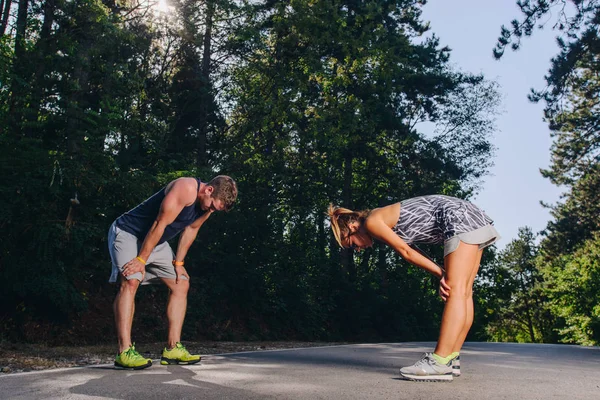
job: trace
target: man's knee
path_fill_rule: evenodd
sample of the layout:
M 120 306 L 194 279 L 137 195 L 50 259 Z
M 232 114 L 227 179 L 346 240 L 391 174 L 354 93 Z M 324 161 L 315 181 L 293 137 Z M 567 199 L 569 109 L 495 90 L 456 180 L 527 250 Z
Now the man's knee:
M 125 291 L 128 292 L 135 294 L 140 284 L 140 281 L 136 279 L 128 279 L 121 277 L 120 286 L 120 291 L 123 292 Z
M 181 295 L 186 296 L 189 290 L 190 284 L 189 285 L 189 280 L 183 279 L 179 279 L 178 283 L 175 284 L 170 286 L 171 291 L 176 295 Z

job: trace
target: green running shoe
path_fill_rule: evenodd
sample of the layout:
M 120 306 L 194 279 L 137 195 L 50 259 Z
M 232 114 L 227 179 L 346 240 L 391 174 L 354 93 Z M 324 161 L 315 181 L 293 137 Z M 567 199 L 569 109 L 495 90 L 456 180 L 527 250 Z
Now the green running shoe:
M 134 343 L 129 348 L 117 355 L 115 360 L 114 365 L 117 369 L 130 369 L 137 370 L 146 368 L 152 366 L 152 360 L 142 357 L 135 349 Z
M 183 345 L 179 342 L 177 342 L 175 347 L 169 351 L 166 347 L 163 351 L 161 359 L 161 365 L 167 365 L 172 364 L 187 365 L 194 364 L 200 362 L 202 356 L 196 355 L 191 355 Z

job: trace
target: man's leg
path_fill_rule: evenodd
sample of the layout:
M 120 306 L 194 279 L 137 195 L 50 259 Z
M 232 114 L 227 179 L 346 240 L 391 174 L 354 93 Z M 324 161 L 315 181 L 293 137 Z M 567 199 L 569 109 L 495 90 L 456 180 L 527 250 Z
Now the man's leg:
M 117 332 L 119 348 L 119 353 L 123 352 L 132 345 L 131 334 L 132 325 L 135 307 L 135 295 L 140 283 L 137 279 L 128 280 L 121 276 L 119 279 L 119 290 L 113 303 L 113 307 L 115 318 L 115 324 Z
M 187 296 L 189 289 L 189 280 L 180 278 L 177 284 L 174 279 L 166 278 L 161 278 L 168 287 L 170 291 L 167 307 L 167 315 L 169 323 L 168 346 L 163 351 L 160 364 L 164 365 L 175 364 L 186 365 L 198 363 L 202 358 L 198 355 L 191 355 L 181 343 L 181 333 L 187 306 Z
M 119 346 L 119 352 L 116 356 L 114 366 L 119 369 L 143 369 L 152 366 L 152 360 L 144 357 L 136 351 L 131 339 L 131 334 L 132 324 L 135 306 L 135 295 L 140 283 L 138 279 L 132 279 L 128 280 L 121 276 L 119 279 L 120 285 L 113 306 Z
M 122 266 L 135 257 L 136 257 L 140 243 L 138 238 L 131 234 L 121 230 L 113 223 L 109 231 L 108 240 L 108 246 L 112 264 L 112 273 L 109 281 L 114 283 L 118 282 L 119 286 L 118 291 L 113 304 L 113 310 L 114 314 L 120 353 L 127 349 L 132 345 L 131 336 L 131 331 L 135 306 L 135 295 L 142 279 L 144 274 L 138 273 L 131 275 L 127 280 L 122 274 Z
M 178 283 L 173 279 L 162 278 L 162 279 L 170 290 L 167 308 L 167 316 L 169 325 L 168 336 L 168 348 L 171 349 L 175 347 L 178 342 L 181 342 L 181 333 L 186 313 L 187 305 L 187 297 L 189 289 L 189 281 L 181 278 Z
M 152 366 L 151 359 L 144 358 L 136 351 L 131 339 L 131 332 L 135 306 L 135 295 L 140 284 L 144 277 L 143 273 L 138 273 L 131 275 L 129 280 L 122 276 L 122 266 L 135 257 L 139 247 L 139 239 L 133 235 L 121 230 L 114 223 L 109 230 L 108 245 L 112 263 L 112 271 L 109 282 L 114 283 L 119 282 L 119 288 L 113 304 L 113 308 L 119 348 L 114 364 L 116 368 L 127 369 L 143 369 Z

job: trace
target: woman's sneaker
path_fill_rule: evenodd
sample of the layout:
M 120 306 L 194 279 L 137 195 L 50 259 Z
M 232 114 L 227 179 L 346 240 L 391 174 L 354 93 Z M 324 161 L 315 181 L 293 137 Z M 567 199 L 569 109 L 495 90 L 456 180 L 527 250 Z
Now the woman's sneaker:
M 135 346 L 132 344 L 130 347 L 116 356 L 114 364 L 115 368 L 120 369 L 130 369 L 137 370 L 146 368 L 152 365 L 152 359 L 147 359 L 142 356 L 135 350 Z
M 174 364 L 183 365 L 189 365 L 197 363 L 201 361 L 201 356 L 197 355 L 191 355 L 183 345 L 179 342 L 177 342 L 175 348 L 168 350 L 166 347 L 163 351 L 161 359 L 161 364 L 164 365 Z
M 406 379 L 418 381 L 452 381 L 453 377 L 451 361 L 446 364 L 439 364 L 434 358 L 432 353 L 425 353 L 421 359 L 411 366 L 402 368 L 400 370 L 400 375 Z
M 452 374 L 454 377 L 458 377 L 461 375 L 460 364 L 460 355 L 457 355 L 451 362 L 452 370 Z

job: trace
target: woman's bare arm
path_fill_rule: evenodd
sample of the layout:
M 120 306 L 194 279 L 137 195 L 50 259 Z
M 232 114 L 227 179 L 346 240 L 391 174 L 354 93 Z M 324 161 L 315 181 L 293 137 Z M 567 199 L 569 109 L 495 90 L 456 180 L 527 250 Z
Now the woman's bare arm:
M 365 222 L 365 228 L 372 237 L 379 240 L 393 248 L 400 256 L 410 263 L 428 272 L 441 279 L 443 276 L 443 270 L 435 263 L 412 248 L 403 240 L 384 222 L 384 218 L 376 213 L 372 213 Z

